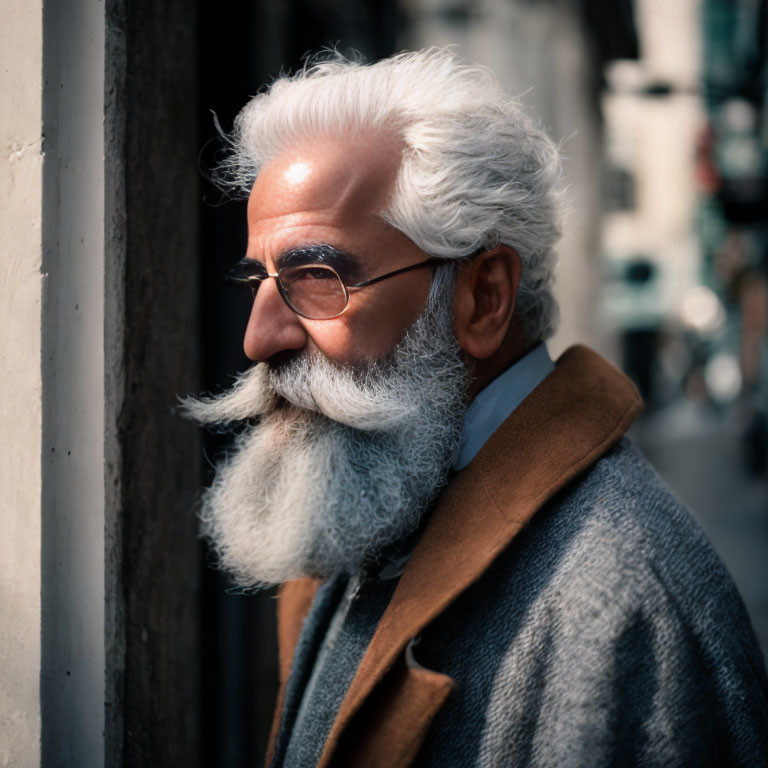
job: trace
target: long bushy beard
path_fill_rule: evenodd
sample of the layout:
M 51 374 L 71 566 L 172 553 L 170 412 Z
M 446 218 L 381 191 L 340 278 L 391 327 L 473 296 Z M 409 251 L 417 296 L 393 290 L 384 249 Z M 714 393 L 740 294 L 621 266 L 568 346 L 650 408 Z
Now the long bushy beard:
M 306 576 L 325 578 L 341 572 L 351 573 L 417 528 L 421 517 L 444 484 L 459 445 L 470 378 L 452 330 L 452 279 L 441 280 L 438 272 L 427 307 L 387 359 L 360 367 L 338 366 L 322 356 L 303 355 L 276 370 L 259 363 L 241 376 L 230 391 L 218 397 L 185 401 L 186 411 L 200 423 L 240 425 L 232 450 L 217 467 L 213 484 L 204 494 L 201 515 L 203 529 L 222 565 L 242 587 L 264 586 Z

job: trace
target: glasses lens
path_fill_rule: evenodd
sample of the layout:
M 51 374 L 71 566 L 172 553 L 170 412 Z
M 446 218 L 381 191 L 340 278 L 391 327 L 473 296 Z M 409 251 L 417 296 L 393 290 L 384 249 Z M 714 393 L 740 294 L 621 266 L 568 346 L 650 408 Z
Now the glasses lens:
M 300 314 L 310 319 L 329 319 L 342 313 L 347 306 L 347 294 L 339 275 L 330 267 L 323 265 L 304 265 L 295 267 L 288 267 L 280 270 L 279 278 L 287 299 L 292 308 Z
M 267 277 L 267 272 L 263 264 L 254 260 L 244 259 L 230 270 L 226 277 L 226 282 L 237 287 L 249 289 L 253 297 L 255 297 L 262 280 Z

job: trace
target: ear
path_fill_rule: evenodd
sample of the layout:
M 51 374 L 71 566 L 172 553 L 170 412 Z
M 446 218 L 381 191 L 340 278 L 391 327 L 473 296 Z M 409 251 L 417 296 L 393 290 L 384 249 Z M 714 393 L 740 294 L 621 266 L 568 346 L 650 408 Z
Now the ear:
M 454 303 L 454 333 L 461 348 L 472 358 L 483 359 L 490 357 L 499 349 L 507 333 L 512 319 L 522 268 L 519 255 L 512 247 L 502 244 L 475 257 L 459 271 Z

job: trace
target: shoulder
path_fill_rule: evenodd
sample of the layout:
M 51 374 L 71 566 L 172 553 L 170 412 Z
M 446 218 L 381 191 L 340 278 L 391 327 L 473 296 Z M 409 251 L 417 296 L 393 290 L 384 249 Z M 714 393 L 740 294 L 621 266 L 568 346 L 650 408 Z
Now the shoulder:
M 483 577 L 434 625 L 425 645 L 425 662 L 454 675 L 464 693 L 444 715 L 446 730 L 468 720 L 477 707 L 485 713 L 477 732 L 478 750 L 521 760 L 527 754 L 532 765 L 640 764 L 681 766 L 701 763 L 710 752 L 723 758 L 721 764 L 750 764 L 750 756 L 767 754 L 768 690 L 762 658 L 740 598 L 728 574 L 695 520 L 667 489 L 643 456 L 624 439 L 542 508 Z
M 642 612 L 658 623 L 664 616 L 685 622 L 702 635 L 741 636 L 748 629 L 747 643 L 753 641 L 743 605 L 730 577 L 697 521 L 683 505 L 675 498 L 644 457 L 627 439 L 623 440 L 560 493 L 535 516 L 526 532 L 513 543 L 528 575 L 536 583 L 535 573 L 546 571 L 548 599 L 560 600 L 574 612 L 581 606 L 591 614 L 621 624 L 624 617 Z
M 467 607 L 480 601 L 500 608 L 484 614 L 486 623 L 497 615 L 500 621 L 553 630 L 573 623 L 583 632 L 590 628 L 606 642 L 638 614 L 656 626 L 666 621 L 686 626 L 694 635 L 708 642 L 739 643 L 754 649 L 754 636 L 740 597 L 728 573 L 697 521 L 669 490 L 653 468 L 626 437 L 540 508 L 483 577 L 460 598 Z M 559 622 L 538 621 L 533 607 L 558 614 Z
M 673 495 L 640 452 L 625 438 L 565 488 L 536 514 L 524 536 L 518 539 L 518 546 L 552 551 L 559 569 L 573 573 L 577 571 L 598 580 L 635 576 L 626 582 L 628 587 L 636 580 L 671 581 L 680 588 L 695 588 L 699 571 L 705 568 L 710 574 L 725 575 L 724 569 L 701 528 L 690 513 Z

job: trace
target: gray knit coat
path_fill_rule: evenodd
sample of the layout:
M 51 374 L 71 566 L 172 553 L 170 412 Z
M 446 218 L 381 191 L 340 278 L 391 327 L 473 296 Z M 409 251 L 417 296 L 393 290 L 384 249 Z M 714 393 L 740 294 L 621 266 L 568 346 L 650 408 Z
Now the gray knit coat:
M 457 685 L 433 723 L 415 765 L 433 768 L 494 767 L 568 768 L 600 766 L 650 766 L 670 768 L 701 766 L 768 766 L 768 687 L 764 662 L 742 602 L 726 570 L 691 515 L 672 496 L 643 457 L 624 439 L 546 504 L 483 576 L 423 632 L 411 649 L 411 662 L 452 676 Z M 349 604 L 338 579 L 321 587 L 302 630 L 288 684 L 285 708 L 273 765 L 310 767 L 318 760 L 335 714 L 393 590 L 393 582 L 369 579 Z M 303 710 L 312 714 L 295 722 L 309 675 L 333 614 L 345 610 L 343 625 L 314 682 Z

